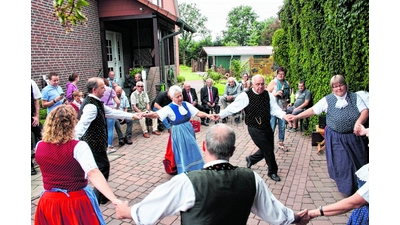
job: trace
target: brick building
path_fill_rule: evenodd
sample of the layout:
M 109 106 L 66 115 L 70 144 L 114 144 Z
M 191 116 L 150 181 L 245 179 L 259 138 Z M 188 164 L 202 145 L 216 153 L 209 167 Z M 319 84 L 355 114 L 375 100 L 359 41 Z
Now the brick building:
M 65 85 L 68 81 L 68 76 L 74 72 L 80 74 L 79 89 L 86 93 L 85 86 L 87 78 L 94 76 L 107 77 L 108 71 L 113 69 L 119 82 L 123 84 L 130 68 L 144 68 L 147 75 L 146 83 L 148 92 L 151 98 L 155 97 L 156 86 L 160 84 L 168 84 L 167 72 L 172 68 L 176 75 L 179 70 L 178 40 L 177 35 L 183 32 L 195 32 L 195 30 L 178 18 L 178 5 L 177 0 L 88 0 L 90 5 L 83 8 L 83 13 L 88 19 L 86 26 L 73 26 L 74 31 L 68 34 L 53 14 L 53 1 L 41 1 L 31 0 L 31 78 L 36 81 L 41 89 L 44 82 L 42 77 L 53 71 L 58 73 L 60 78 L 60 85 L 65 91 Z

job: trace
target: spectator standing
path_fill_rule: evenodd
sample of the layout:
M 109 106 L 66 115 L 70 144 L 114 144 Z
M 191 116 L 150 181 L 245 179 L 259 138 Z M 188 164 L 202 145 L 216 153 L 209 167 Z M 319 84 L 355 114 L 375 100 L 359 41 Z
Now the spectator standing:
M 134 76 L 134 82 L 133 82 L 131 87 L 130 88 L 130 95 L 129 95 L 130 97 L 132 93 L 137 90 L 137 85 L 136 85 L 139 81 L 143 82 L 143 81 L 142 77 L 140 73 L 136 73 Z
M 58 84 L 59 84 L 59 78 L 58 74 L 54 72 L 50 72 L 48 76 L 47 77 L 49 81 L 49 85 L 42 89 L 41 94 L 42 92 L 42 104 L 43 108 L 47 108 L 47 114 L 49 114 L 51 110 L 60 105 L 63 104 L 64 100 L 64 93 L 62 89 Z
M 69 82 L 66 85 L 66 97 L 69 103 L 70 103 L 74 100 L 73 95 L 72 95 L 74 91 L 78 90 L 78 88 L 77 84 L 79 80 L 79 75 L 76 73 L 72 73 L 68 78 Z
M 113 87 L 113 83 L 117 83 L 119 87 L 120 85 L 115 77 L 115 72 L 113 71 L 109 71 L 108 76 L 106 79 L 107 79 L 108 83 L 107 87 L 108 86 L 112 88 Z
M 195 137 L 195 133 L 192 124 L 188 121 L 190 121 L 191 116 L 195 115 L 202 118 L 203 117 L 213 118 L 213 116 L 200 111 L 189 103 L 183 101 L 182 89 L 175 85 L 169 88 L 169 96 L 173 96 L 171 103 L 157 111 L 143 114 L 144 117 L 149 118 L 159 118 L 163 120 L 168 117 L 172 124 L 172 130 L 169 137 L 172 144 L 172 150 L 174 155 L 175 165 L 176 165 L 178 174 L 188 171 L 201 169 L 203 167 L 204 163 L 200 150 Z
M 144 112 L 146 113 L 151 112 L 149 100 L 149 98 L 146 92 L 144 92 L 144 83 L 140 81 L 139 81 L 137 82 L 136 83 L 136 90 L 132 93 L 131 98 L 132 107 L 135 112 L 140 113 Z M 143 137 L 148 138 L 150 137 L 148 131 L 147 125 L 146 122 L 146 118 L 143 118 L 139 120 L 139 122 L 143 133 Z M 153 117 L 152 122 L 152 133 L 156 135 L 161 135 L 161 134 L 158 130 L 158 119 Z
M 40 122 L 40 106 L 39 101 L 42 95 L 36 83 L 31 78 L 31 133 L 32 137 L 31 144 L 31 175 L 36 175 L 37 173 L 36 169 L 35 169 L 33 161 L 34 157 L 34 150 L 37 142 L 42 139 L 42 125 Z
M 103 78 L 93 77 L 88 79 L 86 86 L 89 94 L 84 100 L 81 107 L 79 117 L 79 121 L 75 127 L 75 139 L 84 141 L 89 145 L 97 165 L 106 180 L 108 180 L 110 169 L 110 163 L 107 154 L 107 127 L 106 118 L 123 119 L 129 119 L 133 118 L 140 119 L 142 115 L 124 112 L 120 110 L 116 110 L 104 105 L 104 104 L 101 100 L 105 92 L 105 86 Z M 94 191 L 99 204 L 106 204 L 109 200 L 95 187 Z
M 157 187 L 140 202 L 128 208 L 128 202 L 117 203 L 116 212 L 118 219 L 131 218 L 137 224 L 154 224 L 159 220 L 165 217 L 180 213 L 181 219 L 181 224 L 227 224 L 246 225 L 251 211 L 269 224 L 305 224 L 309 221 L 308 210 L 295 213 L 278 201 L 262 178 L 255 172 L 249 169 L 231 165 L 229 159 L 233 156 L 235 149 L 235 133 L 233 129 L 223 124 L 217 124 L 209 129 L 203 142 L 202 147 L 206 163 L 202 170 L 192 171 L 177 175 L 167 182 Z
M 287 114 L 297 115 L 298 114 L 302 112 L 307 108 L 308 108 L 310 103 L 311 103 L 311 93 L 305 86 L 305 81 L 301 79 L 298 83 L 298 88 L 300 89 L 296 92 L 295 97 L 295 101 L 293 105 L 287 108 Z M 295 119 L 293 121 L 289 121 L 288 124 L 289 124 L 288 131 L 291 132 L 297 132 L 297 127 L 298 121 L 299 120 Z
M 77 118 L 78 117 L 81 104 L 82 104 L 82 99 L 83 93 L 81 91 L 77 90 L 75 90 L 72 94 L 73 99 L 75 99 L 69 104 L 76 110 L 77 114 Z
M 364 124 L 369 116 L 369 110 L 360 96 L 355 93 L 347 91 L 347 83 L 342 75 L 334 75 L 330 81 L 330 85 L 332 93 L 322 98 L 312 107 L 297 115 L 289 115 L 289 120 L 307 118 L 316 114 L 326 113 L 325 141 L 328 172 L 331 179 L 335 180 L 337 186 L 340 192 L 347 196 L 354 194 L 357 189 L 357 182 L 354 173 L 368 162 L 365 144 L 360 134 L 360 124 Z
M 133 144 L 132 139 L 131 141 L 132 135 L 133 120 L 130 117 L 129 119 L 125 119 L 115 120 L 115 129 L 117 133 L 120 147 L 126 144 L 130 145 Z M 115 86 L 115 90 L 117 97 L 120 101 L 120 108 L 118 108 L 122 111 L 127 112 L 130 107 L 129 101 L 127 97 L 120 86 Z M 121 128 L 121 124 L 126 124 L 127 126 L 126 125 L 125 137 L 123 134 Z M 114 107 L 117 107 L 117 103 L 114 102 Z
M 104 105 L 119 110 L 120 102 L 114 90 L 110 86 L 107 79 L 104 78 L 104 84 L 106 85 L 105 90 L 103 97 L 101 97 L 101 101 L 103 101 Z M 114 136 L 114 134 L 115 118 L 108 118 L 106 119 L 107 123 L 107 129 L 108 137 L 107 141 L 108 145 L 108 153 L 112 153 L 116 151 L 113 145 L 112 144 Z M 114 106 L 114 101 L 116 104 L 116 106 Z
M 191 104 L 199 110 L 203 112 L 205 112 L 205 110 L 204 108 L 199 102 L 196 91 L 193 87 L 192 89 L 191 86 L 189 82 L 185 82 L 183 86 L 184 86 L 184 89 L 182 90 L 183 100 Z M 201 125 L 208 126 L 210 125 L 207 123 L 205 118 L 201 118 Z
M 240 81 L 239 82 L 240 86 L 241 84 L 241 91 L 246 91 L 250 90 L 251 86 L 251 81 L 249 79 L 249 75 L 246 73 L 245 72 L 242 76 L 242 80 Z
M 97 166 L 90 148 L 88 144 L 84 141 L 74 140 L 74 128 L 77 122 L 77 118 L 75 110 L 69 105 L 63 105 L 52 110 L 47 118 L 43 130 L 43 140 L 38 142 L 36 149 L 36 160 L 39 165 L 41 170 L 44 190 L 39 200 L 36 210 L 34 223 L 35 225 L 66 224 L 105 224 L 97 200 L 93 191 L 88 184 L 88 178 L 95 187 L 115 204 L 119 201 L 113 193 Z
M 289 82 L 286 81 L 285 78 L 287 70 L 283 67 L 279 67 L 277 70 L 277 75 L 268 85 L 267 90 L 273 94 L 276 102 L 281 109 L 286 112 L 287 108 L 290 98 L 290 87 Z M 278 145 L 280 149 L 287 150 L 284 144 L 285 132 L 285 125 L 286 121 L 271 114 L 271 127 L 274 132 L 277 124 L 279 130 L 278 135 L 278 139 L 279 137 Z
M 274 181 L 281 181 L 280 177 L 277 175 L 278 169 L 274 152 L 274 135 L 270 123 L 271 114 L 279 118 L 287 120 L 286 114 L 277 104 L 273 95 L 265 89 L 265 81 L 263 76 L 259 74 L 252 77 L 252 86 L 251 90 L 241 93 L 226 109 L 222 110 L 219 114 L 215 115 L 216 119 L 224 118 L 237 112 L 244 110 L 245 114 L 245 122 L 248 127 L 249 133 L 253 141 L 259 149 L 253 154 L 249 156 L 246 156 L 247 167 L 249 168 L 264 158 L 268 166 L 268 171 L 267 175 Z

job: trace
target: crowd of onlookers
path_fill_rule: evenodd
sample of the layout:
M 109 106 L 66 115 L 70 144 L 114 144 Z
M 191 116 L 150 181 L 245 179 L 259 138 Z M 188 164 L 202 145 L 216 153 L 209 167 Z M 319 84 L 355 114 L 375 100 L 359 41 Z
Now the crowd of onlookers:
M 113 70 L 109 72 L 107 78 L 92 77 L 88 79 L 86 86 L 88 95 L 83 99 L 83 91 L 78 89 L 79 75 L 75 73 L 69 76 L 65 94 L 59 83 L 59 75 L 53 72 L 48 75 L 48 85 L 40 91 L 35 82 L 31 80 L 31 105 L 32 149 L 31 174 L 36 175 L 34 158 L 40 167 L 45 189 L 39 201 L 35 216 L 35 224 L 53 224 L 74 220 L 81 220 L 83 224 L 105 224 L 98 206 L 111 201 L 114 205 L 118 218 L 131 218 L 138 224 L 153 224 L 161 218 L 181 212 L 182 224 L 195 222 L 199 224 L 246 224 L 250 211 L 271 224 L 306 224 L 309 220 L 318 216 L 331 216 L 350 211 L 355 208 L 349 220 L 356 224 L 368 224 L 369 213 L 368 158 L 368 127 L 369 107 L 368 92 L 356 93 L 347 91 L 347 83 L 342 75 L 334 75 L 329 83 L 332 92 L 313 104 L 312 93 L 307 89 L 305 80 L 298 81 L 298 89 L 295 93 L 286 79 L 286 68 L 279 67 L 275 77 L 266 85 L 263 75 L 255 75 L 250 79 L 247 73 L 242 74 L 243 80 L 238 81 L 232 77 L 228 77 L 224 92 L 220 97 L 212 79 L 208 79 L 198 93 L 187 81 L 181 87 L 174 85 L 167 90 L 159 92 L 152 102 L 144 89 L 145 84 L 138 73 L 127 94 L 116 80 Z M 335 181 L 339 191 L 347 198 L 335 204 L 295 213 L 277 200 L 257 173 L 251 170 L 251 166 L 262 160 L 267 164 L 267 175 L 276 182 L 280 181 L 274 150 L 274 129 L 278 126 L 278 148 L 286 150 L 284 143 L 285 133 L 299 131 L 298 120 L 326 113 L 325 140 L 325 150 L 329 176 Z M 113 145 L 114 129 L 117 133 L 119 146 L 132 145 L 132 129 L 134 120 L 138 120 L 144 138 L 149 138 L 151 134 L 159 136 L 164 129 L 169 132 L 164 162 L 165 172 L 176 176 L 155 189 L 141 202 L 131 206 L 117 198 L 107 183 L 110 170 L 110 163 L 107 155 L 117 151 Z M 245 157 L 247 168 L 239 168 L 229 163 L 235 149 L 235 132 L 225 124 L 231 115 L 238 124 L 243 119 L 252 140 L 259 149 L 253 154 Z M 200 117 L 202 126 L 209 126 L 212 120 L 215 124 L 208 131 L 201 147 L 197 144 L 194 127 L 190 121 L 195 116 Z M 47 112 L 46 122 L 42 125 L 39 120 L 39 98 Z M 83 216 L 78 213 L 69 213 L 79 206 Z M 88 179 L 94 184 L 94 189 L 89 188 Z M 120 127 L 125 124 L 125 134 Z M 57 215 L 54 210 L 65 212 Z

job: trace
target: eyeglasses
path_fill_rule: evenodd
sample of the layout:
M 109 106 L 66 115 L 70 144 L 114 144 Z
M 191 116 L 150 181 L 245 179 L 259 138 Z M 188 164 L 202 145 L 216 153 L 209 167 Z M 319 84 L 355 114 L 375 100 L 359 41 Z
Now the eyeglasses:
M 341 85 L 333 86 L 331 87 L 334 89 L 341 88 L 345 85 L 343 84 L 339 84 Z
M 136 86 L 139 87 L 145 87 L 143 86 Z

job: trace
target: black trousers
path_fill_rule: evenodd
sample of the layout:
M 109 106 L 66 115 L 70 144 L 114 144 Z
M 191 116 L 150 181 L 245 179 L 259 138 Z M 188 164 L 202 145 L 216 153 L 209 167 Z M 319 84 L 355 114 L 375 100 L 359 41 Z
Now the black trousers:
M 211 108 L 209 105 L 205 104 L 203 104 L 204 112 L 208 113 L 209 115 Z M 214 108 L 213 106 L 215 114 L 218 114 L 220 111 L 220 106 L 217 104 L 215 104 Z
M 37 142 L 42 139 L 42 137 L 41 132 L 43 127 L 41 123 L 39 121 L 39 125 L 34 127 L 34 126 L 31 125 L 31 169 L 32 168 L 34 167 L 33 160 L 35 155 L 33 150 L 36 146 Z M 32 125 L 33 119 L 33 118 L 31 118 L 31 123 Z
M 252 139 L 255 144 L 259 149 L 253 154 L 249 156 L 250 161 L 252 165 L 255 164 L 260 161 L 264 158 L 268 166 L 268 175 L 277 174 L 278 168 L 275 157 L 274 150 L 274 135 L 270 126 L 268 126 L 264 129 L 260 129 L 248 126 L 248 131 Z
M 108 181 L 110 170 L 110 163 L 106 151 L 102 152 L 92 152 L 96 163 L 98 167 L 98 168 L 105 178 Z M 105 204 L 105 203 L 110 200 L 108 199 L 99 191 L 95 188 L 93 190 L 99 203 Z

